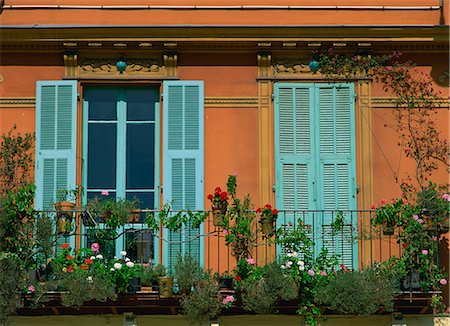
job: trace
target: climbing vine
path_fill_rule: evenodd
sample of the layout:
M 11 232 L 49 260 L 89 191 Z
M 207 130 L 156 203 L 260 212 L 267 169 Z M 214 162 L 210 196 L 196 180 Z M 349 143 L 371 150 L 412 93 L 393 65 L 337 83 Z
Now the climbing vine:
M 337 54 L 331 49 L 324 53 L 318 53 L 320 71 L 328 78 L 356 79 L 362 77 L 369 78 L 377 82 L 381 82 L 384 91 L 389 92 L 395 96 L 395 107 L 393 111 L 395 122 L 392 127 L 399 136 L 398 145 L 403 149 L 405 156 L 415 161 L 415 172 L 413 176 L 409 175 L 399 182 L 404 194 L 409 194 L 427 189 L 429 185 L 429 180 L 433 173 L 442 165 L 448 169 L 450 165 L 448 140 L 443 138 L 436 126 L 438 109 L 443 105 L 440 95 L 433 87 L 433 82 L 430 76 L 417 70 L 412 62 L 401 60 L 402 53 L 396 52 L 386 55 L 356 54 L 350 57 L 342 54 Z

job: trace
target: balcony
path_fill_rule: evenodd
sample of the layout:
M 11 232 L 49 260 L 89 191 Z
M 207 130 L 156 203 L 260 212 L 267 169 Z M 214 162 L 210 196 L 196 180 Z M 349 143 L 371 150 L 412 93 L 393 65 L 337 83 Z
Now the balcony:
M 162 285 L 154 285 L 151 290 L 141 288 L 138 281 L 137 286 L 120 289 L 118 296 L 101 301 L 91 300 L 75 307 L 65 304 L 63 298 L 68 289 L 59 287 L 42 293 L 47 299 L 36 308 L 32 305 L 37 293 L 30 291 L 24 295 L 24 306 L 18 310 L 19 315 L 80 314 L 119 314 L 123 313 L 176 315 L 182 312 L 182 302 L 187 293 L 182 293 L 176 277 L 177 252 L 191 252 L 205 270 L 210 270 L 221 275 L 228 272 L 234 278 L 235 288 L 225 289 L 216 288 L 221 301 L 231 294 L 237 300 L 220 311 L 222 315 L 248 314 L 239 295 L 241 288 L 236 287 L 242 274 L 242 268 L 237 261 L 234 244 L 226 236 L 231 231 L 218 224 L 208 211 L 205 219 L 196 229 L 190 219 L 196 212 L 176 211 L 142 211 L 126 224 L 104 237 L 108 229 L 103 222 L 78 210 L 70 224 L 53 233 L 51 240 L 55 253 L 50 257 L 46 257 L 47 266 L 52 266 L 52 261 L 57 262 L 68 272 L 68 255 L 73 255 L 72 259 L 79 260 L 74 269 L 85 268 L 89 272 L 97 262 L 88 261 L 90 255 L 102 254 L 102 263 L 115 274 L 113 262 L 121 262 L 124 269 L 128 260 L 141 269 L 151 263 L 164 265 L 167 274 L 176 276 L 173 284 L 169 284 L 171 296 L 162 295 Z M 382 229 L 371 222 L 375 211 L 313 211 L 278 211 L 277 231 L 272 234 L 263 228 L 254 211 L 248 211 L 255 216 L 250 225 L 252 237 L 248 242 L 248 255 L 241 260 L 248 263 L 252 273 L 278 259 L 283 268 L 289 276 L 287 257 L 293 257 L 294 250 L 297 263 L 304 260 L 309 269 L 308 260 L 317 267 L 316 261 L 321 254 L 330 266 L 322 271 L 326 277 L 344 272 L 359 271 L 374 268 L 384 262 L 392 260 L 382 268 L 391 268 L 396 262 L 391 257 L 403 258 L 407 247 L 396 229 L 394 234 L 385 235 Z M 394 311 L 409 314 L 431 314 L 436 307 L 430 305 L 436 296 L 441 296 L 441 289 L 435 286 L 425 287 L 416 268 L 406 266 L 406 271 L 399 282 L 399 287 L 393 298 Z M 185 218 L 178 230 L 170 230 L 160 224 L 157 231 L 144 221 L 149 214 L 156 216 L 163 214 L 170 218 Z M 299 296 L 288 300 L 277 300 L 273 309 L 283 314 L 295 315 L 303 300 L 301 286 Z M 65 216 L 54 212 L 45 212 L 44 216 L 49 216 L 53 221 L 54 230 Z M 436 240 L 436 250 L 430 250 L 433 262 L 439 267 L 440 246 Z M 333 315 L 339 313 L 326 305 L 321 305 L 321 314 Z M 34 284 L 44 284 L 53 277 L 39 275 Z M 73 252 L 68 245 L 78 248 L 89 248 L 82 252 Z M 92 243 L 100 244 L 98 252 L 91 252 Z M 381 306 L 376 313 L 381 314 L 386 313 Z M 321 277 L 317 269 L 312 277 Z M 140 275 L 134 274 L 133 279 L 139 279 Z M 297 235 L 298 241 L 293 240 Z M 290 239 L 287 235 L 295 237 Z

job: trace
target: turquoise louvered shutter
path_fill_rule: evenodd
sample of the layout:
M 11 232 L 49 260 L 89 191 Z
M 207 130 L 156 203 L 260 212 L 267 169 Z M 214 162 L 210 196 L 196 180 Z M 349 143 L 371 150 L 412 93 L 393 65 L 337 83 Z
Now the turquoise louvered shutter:
M 356 229 L 356 215 L 346 212 L 344 229 L 336 233 L 332 231 L 331 225 L 339 211 L 356 210 L 355 177 L 354 103 L 353 84 L 316 84 L 280 83 L 275 85 L 275 159 L 276 207 L 286 211 L 284 218 L 278 220 L 279 227 L 300 218 L 305 223 L 307 232 L 314 238 L 316 255 L 325 246 L 330 252 L 340 255 L 342 263 L 356 268 L 357 243 L 353 240 Z
M 319 195 L 318 200 L 319 208 L 325 210 L 323 218 L 319 221 L 322 232 L 321 241 L 317 241 L 317 245 L 327 247 L 330 253 L 337 253 L 340 257 L 340 263 L 353 268 L 357 268 L 357 243 L 356 239 L 357 223 L 356 212 L 347 212 L 356 210 L 355 149 L 355 138 L 354 91 L 352 84 L 316 84 L 316 136 L 319 140 L 317 151 L 319 153 L 318 166 Z M 330 225 L 336 217 L 338 211 L 344 211 L 344 228 L 340 231 L 334 233 Z
M 53 204 L 56 200 L 56 194 L 59 189 L 74 189 L 76 185 L 76 141 L 77 85 L 77 81 L 41 81 L 37 82 L 36 105 L 36 171 L 35 176 L 36 182 L 35 209 L 40 210 L 54 210 Z M 67 242 L 74 239 L 62 238 L 58 238 L 58 242 Z
M 276 173 L 276 207 L 286 211 L 278 221 L 278 226 L 286 227 L 290 223 L 295 224 L 299 218 L 304 222 L 308 230 L 312 230 L 313 215 L 304 211 L 311 209 L 314 205 L 313 191 L 314 176 L 313 145 L 311 136 L 313 131 L 312 126 L 313 111 L 311 110 L 313 98 L 313 85 L 285 84 L 278 84 L 275 88 L 275 151 Z M 285 248 L 280 248 L 283 252 Z
M 182 210 L 188 208 L 192 210 L 204 210 L 204 190 L 203 181 L 204 177 L 203 162 L 204 108 L 203 81 L 166 81 L 164 85 L 163 109 L 164 135 L 163 147 L 164 151 L 163 164 L 163 202 L 171 202 L 173 210 Z M 189 224 L 180 233 L 164 230 L 164 236 L 166 240 L 163 250 L 164 260 L 167 267 L 172 268 L 178 252 L 182 253 L 189 252 L 203 264 L 203 243 L 198 236 L 203 232 L 203 226 L 199 228 L 191 228 Z

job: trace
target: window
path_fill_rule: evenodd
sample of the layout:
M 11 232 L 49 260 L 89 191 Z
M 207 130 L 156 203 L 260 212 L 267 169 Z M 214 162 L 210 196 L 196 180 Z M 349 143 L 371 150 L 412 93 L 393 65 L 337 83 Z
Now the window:
M 154 87 L 86 87 L 84 91 L 83 108 L 83 169 L 84 179 L 83 186 L 86 201 L 96 196 L 101 197 L 102 191 L 108 191 L 109 197 L 118 198 L 137 199 L 141 209 L 152 209 L 158 206 L 157 177 L 158 173 L 156 169 L 159 156 L 155 150 L 158 137 L 157 132 L 158 128 L 159 90 Z M 148 244 L 144 241 L 143 234 L 129 232 L 117 239 L 115 247 L 115 255 L 119 255 L 120 251 L 125 247 L 131 253 L 144 252 L 140 247 L 139 251 L 136 246 L 148 245 L 153 244 L 153 240 L 147 235 Z M 152 249 L 142 257 L 129 257 L 146 261 L 154 258 Z M 88 238 L 88 243 L 95 241 Z
M 142 208 L 159 208 L 159 170 L 163 169 L 164 202 L 172 202 L 173 209 L 203 210 L 203 81 L 164 81 L 164 146 L 161 157 L 159 147 L 159 127 L 159 87 L 106 87 L 88 86 L 84 87 L 82 137 L 77 137 L 77 81 L 48 81 L 37 83 L 36 133 L 37 137 L 36 172 L 36 209 L 53 209 L 57 189 L 71 189 L 75 187 L 77 174 L 81 175 L 84 201 L 99 195 L 104 189 L 114 198 L 139 199 Z M 164 248 L 159 248 L 157 238 L 149 232 L 126 232 L 113 243 L 105 244 L 110 250 L 110 255 L 117 255 L 125 248 L 132 257 L 138 260 L 153 258 L 158 261 L 160 253 L 164 262 L 172 262 L 176 251 L 190 251 L 202 261 L 203 243 L 197 236 L 200 231 L 187 227 L 182 234 L 173 234 L 165 230 L 161 235 L 164 239 Z M 76 171 L 77 141 L 82 138 L 82 171 Z M 81 244 L 88 247 L 96 238 L 88 228 L 88 235 Z M 57 241 L 75 243 L 75 235 Z M 124 229 L 137 228 L 133 225 L 127 225 Z
M 343 231 L 333 235 L 331 224 L 338 211 L 356 210 L 355 124 L 354 107 L 354 93 L 352 84 L 306 84 L 280 83 L 275 85 L 275 153 L 276 203 L 279 208 L 292 211 L 298 210 L 303 211 L 308 210 L 317 211 L 297 214 L 288 213 L 285 220 L 278 223 L 295 222 L 295 219 L 301 217 L 314 236 L 317 254 L 321 247 L 327 247 L 329 252 L 341 255 L 341 262 L 347 266 L 357 267 L 357 244 L 353 237 L 356 227 L 356 214 L 346 214 Z

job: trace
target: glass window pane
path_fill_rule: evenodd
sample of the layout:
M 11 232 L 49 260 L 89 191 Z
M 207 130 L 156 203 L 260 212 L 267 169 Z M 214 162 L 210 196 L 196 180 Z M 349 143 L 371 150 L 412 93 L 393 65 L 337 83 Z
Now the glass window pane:
M 88 145 L 87 188 L 102 189 L 116 189 L 116 152 L 117 132 L 115 123 L 89 123 L 88 130 Z
M 154 192 L 127 192 L 126 195 L 126 199 L 133 200 L 135 199 L 139 201 L 139 207 L 142 209 L 153 209 L 155 205 L 154 204 Z
M 134 230 L 135 232 L 128 230 L 126 234 L 126 248 L 127 256 L 133 261 L 144 263 L 149 263 L 150 259 L 154 260 L 154 245 L 153 234 L 148 230 Z
M 140 88 L 136 89 L 126 89 L 127 113 L 127 121 L 155 121 L 155 104 L 158 100 L 158 90 L 155 88 Z
M 89 114 L 88 116 L 89 120 L 117 120 L 117 112 L 116 108 L 117 102 L 117 90 L 113 89 L 91 89 L 87 91 L 86 98 L 89 104 Z
M 126 141 L 127 145 L 126 168 L 126 185 L 127 189 L 154 189 L 154 124 L 127 124 L 127 130 Z

